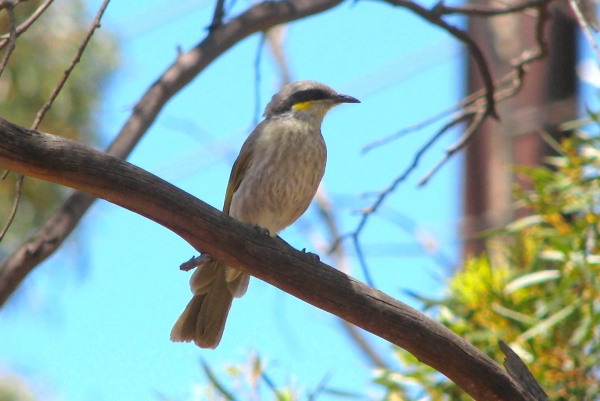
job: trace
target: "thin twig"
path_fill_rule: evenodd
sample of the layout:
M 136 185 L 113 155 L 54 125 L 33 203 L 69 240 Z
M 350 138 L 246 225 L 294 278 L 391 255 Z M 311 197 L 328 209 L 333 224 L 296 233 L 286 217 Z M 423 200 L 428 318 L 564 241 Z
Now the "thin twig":
M 373 366 L 386 369 L 390 369 L 382 356 L 372 347 L 363 334 L 357 327 L 339 318 L 341 326 L 351 340 L 356 346 L 370 362 Z M 322 185 L 320 186 L 314 199 L 314 203 L 324 224 L 329 235 L 330 240 L 333 241 L 340 235 L 333 208 Z M 339 246 L 330 256 L 332 256 L 333 262 L 333 266 L 346 274 L 350 274 L 347 261 L 347 256 L 343 246 Z
M 352 234 L 354 247 L 365 279 L 365 282 L 371 287 L 376 288 L 372 279 L 368 265 L 361 246 L 359 242 L 359 232 Z
M 537 7 L 538 15 L 535 31 L 536 49 L 532 51 L 528 50 L 524 51 L 521 56 L 511 62 L 513 66 L 513 71 L 505 76 L 506 80 L 512 83 L 512 87 L 505 89 L 502 93 L 496 92 L 497 100 L 502 100 L 514 96 L 522 87 L 524 71 L 524 66 L 536 60 L 545 56 L 547 51 L 545 43 L 543 39 L 543 30 L 548 17 L 545 2 Z M 461 136 L 454 144 L 447 148 L 444 155 L 419 181 L 417 185 L 421 186 L 427 183 L 430 178 L 455 154 L 465 146 L 481 125 L 486 117 L 482 114 L 478 114 L 473 121 Z
M 550 0 L 540 1 L 536 7 L 537 12 L 536 25 L 534 33 L 535 37 L 536 47 L 522 52 L 520 56 L 511 61 L 512 71 L 493 83 L 493 89 L 491 93 L 486 84 L 483 89 L 479 90 L 463 99 L 455 106 L 408 129 L 394 134 L 367 145 L 366 150 L 398 138 L 408 132 L 413 132 L 415 127 L 420 128 L 435 121 L 452 110 L 463 109 L 456 115 L 426 143 L 421 148 L 415 156 L 411 165 L 386 188 L 377 194 L 376 198 L 372 205 L 364 210 L 360 220 L 355 230 L 340 237 L 335 241 L 330 251 L 331 252 L 347 238 L 352 238 L 363 269 L 367 268 L 360 244 L 359 238 L 370 216 L 377 211 L 387 197 L 396 190 L 397 186 L 406 179 L 415 168 L 423 154 L 450 128 L 461 122 L 471 119 L 467 129 L 455 143 L 446 149 L 444 156 L 420 179 L 418 185 L 424 185 L 449 159 L 466 145 L 481 125 L 489 113 L 489 94 L 493 93 L 495 103 L 515 95 L 522 87 L 526 66 L 536 60 L 543 58 L 547 53 L 547 46 L 543 37 L 544 28 L 549 16 L 547 10 L 547 5 Z M 431 22 L 430 11 L 421 8 L 413 3 L 408 7 Z M 388 0 L 391 4 L 405 5 L 407 0 Z M 480 72 L 487 71 L 479 65 Z M 436 25 L 443 27 L 451 33 L 447 28 L 437 23 Z
M 470 37 L 468 33 L 450 24 L 444 20 L 433 10 L 429 10 L 418 4 L 409 0 L 382 0 L 392 5 L 407 8 L 431 23 L 443 29 L 467 46 L 471 55 L 475 61 L 485 87 L 485 96 L 486 102 L 485 113 L 486 117 L 489 115 L 497 119 L 498 117 L 495 107 L 494 92 L 494 83 L 488 66 L 482 51 L 474 40 Z
M 222 21 L 225 14 L 224 11 L 224 0 L 216 0 L 216 3 L 212 21 L 208 28 L 209 32 L 213 30 L 222 25 Z
M 594 52 L 596 57 L 596 61 L 600 66 L 600 50 L 592 34 L 588 23 L 579 6 L 579 0 L 569 0 L 570 6 L 575 15 L 576 19 L 582 30 L 587 40 Z
M 15 197 L 10 215 L 4 227 L 0 233 L 0 242 L 1 242 L 13 221 L 16 214 L 17 210 L 19 204 L 22 191 L 22 185 L 24 177 L 23 175 L 19 174 L 17 177 L 15 188 Z
M 362 211 L 362 216 L 355 230 L 351 233 L 339 237 L 333 244 L 330 250 L 330 253 L 336 250 L 343 240 L 347 238 L 351 237 L 363 272 L 366 272 L 365 277 L 370 279 L 369 270 L 360 243 L 359 238 L 370 216 L 375 213 L 384 202 L 387 197 L 392 194 L 401 183 L 405 181 L 412 172 L 417 168 L 420 161 L 424 155 L 448 130 L 461 123 L 478 115 L 485 115 L 470 111 L 471 112 L 464 111 L 455 117 L 436 132 L 421 148 L 415 155 L 411 164 L 386 188 L 378 194 L 376 199 L 371 206 Z
M 15 47 L 17 37 L 14 14 L 14 7 L 19 1 L 5 1 L 0 3 L 0 9 L 5 8 L 8 14 L 9 24 L 9 36 L 7 40 L 8 46 L 0 64 L 0 76 L 1 76 L 8 63 L 10 57 Z M 17 178 L 15 190 L 15 197 L 12 209 L 7 221 L 0 233 L 0 242 L 1 242 L 12 223 L 16 214 L 19 202 L 20 202 L 22 185 L 24 177 L 23 175 L 17 175 Z M 2 175 L 2 181 L 8 176 L 9 171 L 7 170 Z
M 361 153 L 364 154 L 373 149 L 384 145 L 406 135 L 420 130 L 432 124 L 454 112 L 459 108 L 459 105 L 453 105 L 453 106 L 410 126 L 404 128 L 399 131 L 385 137 L 378 139 L 367 144 L 362 147 Z
M 28 29 L 42 14 L 49 6 L 54 0 L 47 0 L 41 4 L 35 12 L 25 21 L 16 28 L 16 36 L 18 37 Z M 10 34 L 0 35 L 0 50 L 6 46 L 9 41 Z
M 5 8 L 8 14 L 9 24 L 9 31 L 8 46 L 2 59 L 0 62 L 0 76 L 1 76 L 8 63 L 8 61 L 15 47 L 16 39 L 17 36 L 16 31 L 14 13 L 14 6 L 11 2 L 10 5 L 5 5 L 4 9 Z
M 417 185 L 422 186 L 428 182 L 428 181 L 439 169 L 442 166 L 456 153 L 463 148 L 474 135 L 473 135 L 481 125 L 485 119 L 485 115 L 481 114 L 476 114 L 476 115 L 472 122 L 468 128 L 459 139 L 456 143 L 446 149 L 444 156 L 420 179 Z
M 62 89 L 73 69 L 80 60 L 85 49 L 96 29 L 100 27 L 100 20 L 110 0 L 104 0 L 87 32 L 86 36 L 80 45 L 75 56 L 63 74 L 63 76 L 43 106 L 37 114 L 31 129 L 37 129 L 47 111 L 51 108 L 52 104 Z

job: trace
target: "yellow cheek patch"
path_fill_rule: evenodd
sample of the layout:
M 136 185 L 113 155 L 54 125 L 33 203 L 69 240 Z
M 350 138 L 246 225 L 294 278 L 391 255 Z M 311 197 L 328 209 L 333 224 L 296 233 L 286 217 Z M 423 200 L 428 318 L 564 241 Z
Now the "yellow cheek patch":
M 308 109 L 314 102 L 315 101 L 304 101 L 306 102 L 297 103 L 293 105 L 293 107 L 295 110 L 299 110 L 304 111 Z

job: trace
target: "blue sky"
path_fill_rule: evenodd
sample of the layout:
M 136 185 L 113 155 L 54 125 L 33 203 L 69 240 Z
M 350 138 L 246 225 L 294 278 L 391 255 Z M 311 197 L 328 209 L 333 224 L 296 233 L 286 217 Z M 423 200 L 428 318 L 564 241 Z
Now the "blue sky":
M 190 298 L 187 275 L 177 267 L 195 253 L 182 239 L 150 221 L 104 201 L 98 201 L 84 218 L 77 240 L 73 239 L 31 275 L 17 301 L 0 314 L 0 371 L 21 374 L 43 400 L 155 400 L 157 392 L 176 400 L 192 400 L 193 388 L 207 384 L 199 363 L 201 357 L 218 373 L 228 364 L 244 363 L 253 351 L 262 357 L 276 382 L 310 390 L 328 373 L 331 387 L 374 395 L 371 369 L 346 338 L 334 317 L 253 278 L 246 296 L 234 302 L 221 344 L 215 351 L 169 342 L 170 329 Z M 328 148 L 328 163 L 323 185 L 332 201 L 343 233 L 352 230 L 358 222 L 356 210 L 369 205 L 368 193 L 380 191 L 409 164 L 414 153 L 433 132 L 431 127 L 363 155 L 360 147 L 451 106 L 461 96 L 463 87 L 462 54 L 459 47 L 441 32 L 406 11 L 373 2 L 346 3 L 326 13 L 286 26 L 285 47 L 293 78 L 322 81 L 338 91 L 361 99 L 361 105 L 340 105 L 326 117 L 322 129 Z M 220 208 L 233 158 L 253 126 L 255 59 L 260 37 L 255 35 L 231 49 L 170 101 L 128 160 L 216 207 Z M 416 188 L 416 181 L 438 158 L 456 136 L 453 132 L 426 156 L 418 169 L 387 202 L 381 214 L 372 217 L 362 238 L 376 288 L 412 305 L 416 304 L 401 293 L 404 288 L 429 296 L 440 296 L 449 266 L 441 266 L 416 243 L 415 236 L 429 234 L 451 262 L 457 262 L 457 223 L 459 212 L 460 158 L 454 159 L 423 188 Z M 192 1 L 184 3 L 161 0 L 138 2 L 114 0 L 107 9 L 102 27 L 117 34 L 123 59 L 111 82 L 98 113 L 102 128 L 102 146 L 108 144 L 128 117 L 135 102 L 176 57 L 178 47 L 186 51 L 203 37 L 212 13 L 212 2 Z M 311 208 L 301 220 L 280 235 L 293 246 L 316 251 L 314 242 L 326 237 Z M 279 85 L 271 54 L 263 50 L 260 88 L 261 110 Z M 369 340 L 392 362 L 390 345 L 369 335 Z M 364 279 L 349 242 L 351 275 Z M 90 10 L 96 9 L 100 1 L 89 1 Z M 236 9 L 247 8 L 248 2 L 238 2 Z

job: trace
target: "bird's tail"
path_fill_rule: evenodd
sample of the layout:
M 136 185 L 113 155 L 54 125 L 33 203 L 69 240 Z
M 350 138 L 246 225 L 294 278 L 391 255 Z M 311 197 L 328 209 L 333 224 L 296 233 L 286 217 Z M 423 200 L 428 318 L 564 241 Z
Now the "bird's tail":
M 199 265 L 189 281 L 193 297 L 175 324 L 171 332 L 171 340 L 175 342 L 193 342 L 201 348 L 216 348 L 221 339 L 229 310 L 234 297 L 241 297 L 246 291 L 250 277 L 240 271 L 228 267 L 214 260 L 208 255 L 203 255 Z

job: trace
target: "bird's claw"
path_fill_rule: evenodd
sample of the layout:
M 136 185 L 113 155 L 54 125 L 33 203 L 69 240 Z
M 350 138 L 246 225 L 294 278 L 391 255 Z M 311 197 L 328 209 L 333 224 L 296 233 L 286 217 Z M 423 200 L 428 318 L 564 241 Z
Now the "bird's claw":
M 254 224 L 252 227 L 257 230 L 263 235 L 270 236 L 270 231 L 266 228 L 262 227 L 257 224 Z
M 316 262 L 319 262 L 320 260 L 319 254 L 318 256 L 317 254 L 307 251 L 305 247 L 304 249 L 303 247 L 302 252 L 305 254 L 312 260 Z
M 197 256 L 199 257 L 194 257 L 194 256 L 189 260 L 185 262 L 180 265 L 180 270 L 183 271 L 189 271 L 197 267 L 201 262 L 202 255 Z

